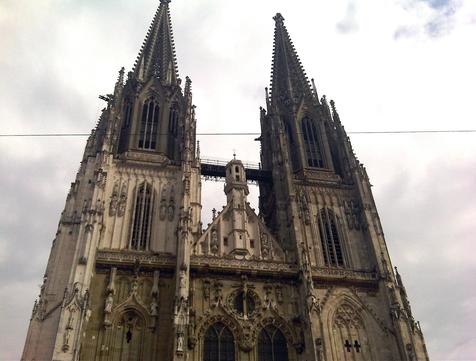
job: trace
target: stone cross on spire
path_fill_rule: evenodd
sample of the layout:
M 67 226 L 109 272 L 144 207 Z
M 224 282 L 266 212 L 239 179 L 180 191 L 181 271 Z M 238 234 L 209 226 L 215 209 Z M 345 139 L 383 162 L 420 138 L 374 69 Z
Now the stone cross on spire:
M 178 73 L 172 29 L 169 10 L 169 6 L 170 0 L 160 0 L 160 6 L 156 12 L 140 51 L 134 67 L 134 73 L 139 80 L 147 81 L 154 76 L 159 78 L 163 84 L 170 85 L 174 85 L 178 83 Z

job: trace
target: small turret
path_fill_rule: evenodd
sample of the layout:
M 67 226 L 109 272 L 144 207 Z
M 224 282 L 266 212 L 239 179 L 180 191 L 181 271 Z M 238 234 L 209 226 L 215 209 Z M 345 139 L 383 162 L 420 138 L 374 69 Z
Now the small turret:
M 226 167 L 226 183 L 224 188 L 227 198 L 227 203 L 231 204 L 232 236 L 234 247 L 234 249 L 246 249 L 246 230 L 247 218 L 246 211 L 247 195 L 250 193 L 247 185 L 245 170 L 243 164 L 240 160 L 237 160 L 236 157 L 228 163 Z

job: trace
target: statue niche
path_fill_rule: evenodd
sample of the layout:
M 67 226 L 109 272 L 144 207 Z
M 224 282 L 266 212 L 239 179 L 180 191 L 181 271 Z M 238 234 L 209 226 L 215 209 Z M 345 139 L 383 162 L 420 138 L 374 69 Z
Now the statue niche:
M 133 310 L 128 310 L 121 315 L 112 331 L 111 343 L 109 346 L 111 360 L 116 361 L 138 361 L 144 359 L 144 352 L 143 348 L 145 344 L 146 332 L 147 330 L 143 317 Z

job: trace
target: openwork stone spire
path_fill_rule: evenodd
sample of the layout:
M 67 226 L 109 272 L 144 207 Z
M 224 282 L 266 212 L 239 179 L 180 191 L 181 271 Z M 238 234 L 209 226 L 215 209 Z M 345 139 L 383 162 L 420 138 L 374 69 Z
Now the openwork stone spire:
M 138 79 L 146 81 L 153 76 L 157 77 L 165 84 L 176 84 L 178 77 L 178 71 L 170 16 L 169 7 L 170 0 L 160 0 L 160 5 L 154 17 L 140 51 L 134 67 L 134 73 Z
M 296 101 L 307 96 L 312 96 L 312 92 L 310 84 L 284 23 L 284 18 L 279 12 L 273 18 L 275 22 L 274 43 L 271 78 L 271 102 L 291 100 Z

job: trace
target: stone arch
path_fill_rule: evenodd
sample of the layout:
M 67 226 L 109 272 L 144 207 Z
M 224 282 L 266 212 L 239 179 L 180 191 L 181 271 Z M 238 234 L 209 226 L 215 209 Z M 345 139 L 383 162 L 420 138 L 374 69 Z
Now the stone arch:
M 107 329 L 106 342 L 109 352 L 111 361 L 117 361 L 126 359 L 135 361 L 143 360 L 148 358 L 147 349 L 149 334 L 150 336 L 148 317 L 140 308 L 135 305 L 124 305 L 117 307 L 114 311 L 113 321 L 111 327 Z
M 290 343 L 286 338 L 286 337 L 279 327 L 271 324 L 264 327 L 257 333 L 256 348 L 258 361 L 287 361 L 291 358 L 290 354 L 292 347 Z
M 254 330 L 252 338 L 255 343 L 261 330 L 268 326 L 273 326 L 280 330 L 283 334 L 289 346 L 293 346 L 296 352 L 301 353 L 303 350 L 303 340 L 299 339 L 296 332 L 286 319 L 277 314 L 276 315 L 263 317 L 258 323 Z
M 373 332 L 369 332 L 373 328 L 371 316 L 362 302 L 349 294 L 344 293 L 337 296 L 332 302 L 328 302 L 324 314 L 326 321 L 328 333 L 327 338 L 327 352 L 331 354 L 333 360 L 366 361 L 376 361 L 374 347 L 371 345 L 369 336 Z
M 214 315 L 207 318 L 202 322 L 198 328 L 197 337 L 199 340 L 203 340 L 203 337 L 207 330 L 212 324 L 220 322 L 227 326 L 233 335 L 236 341 L 240 340 L 243 335 L 240 324 L 236 320 L 231 317 L 227 315 L 220 314 L 218 315 Z
M 151 321 L 149 316 L 149 312 L 146 307 L 137 300 L 136 295 L 133 295 L 113 309 L 113 314 L 112 318 L 113 324 L 117 324 L 117 323 L 125 312 L 135 312 L 142 317 L 147 328 L 151 327 Z

